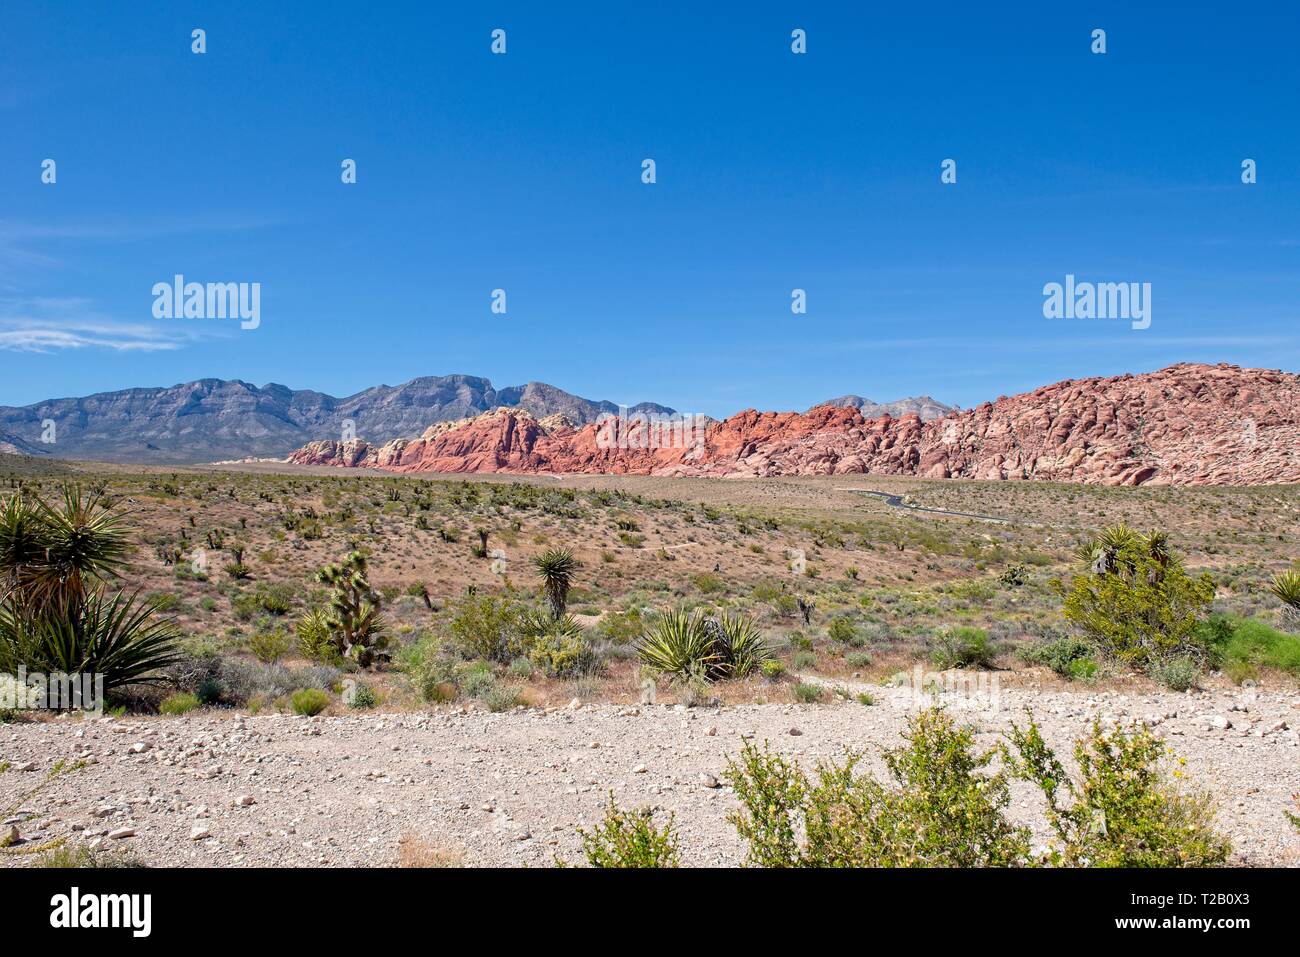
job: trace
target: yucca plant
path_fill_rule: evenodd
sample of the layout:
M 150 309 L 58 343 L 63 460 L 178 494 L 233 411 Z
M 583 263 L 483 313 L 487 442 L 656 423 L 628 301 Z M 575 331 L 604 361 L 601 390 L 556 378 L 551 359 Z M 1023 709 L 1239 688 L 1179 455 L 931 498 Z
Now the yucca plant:
M 78 487 L 66 486 L 55 506 L 17 492 L 0 509 L 0 670 L 13 672 L 19 665 L 35 672 L 102 675 L 105 690 L 154 679 L 156 672 L 179 659 L 174 647 L 180 635 L 170 620 L 158 617 L 159 608 L 155 600 L 137 601 L 137 594 L 109 593 L 107 585 L 125 568 L 130 545 L 121 511 L 103 501 L 102 491 L 86 494 Z
M 651 624 L 637 645 L 637 653 L 643 664 L 654 673 L 685 681 L 704 668 L 706 673 L 721 664 L 721 654 L 716 646 L 715 637 L 705 626 L 704 617 L 697 612 L 675 609 L 660 614 Z
M 726 613 L 718 619 L 720 647 L 728 678 L 745 678 L 773 657 L 762 636 L 751 620 L 739 614 Z
M 557 620 L 566 614 L 567 606 L 567 597 L 577 571 L 580 565 L 569 550 L 560 548 L 551 548 L 535 559 L 535 564 L 541 577 L 544 590 L 551 609 L 552 617 Z
M 637 647 L 640 660 L 651 671 L 686 682 L 699 675 L 710 681 L 746 677 L 772 656 L 756 627 L 750 620 L 738 614 L 725 614 L 719 617 L 707 616 L 698 610 L 691 612 L 679 609 L 661 614 L 643 635 Z
M 29 670 L 47 673 L 103 675 L 105 692 L 133 683 L 145 684 L 162 680 L 158 672 L 182 658 L 176 647 L 180 636 L 171 619 L 159 617 L 156 599 L 138 600 L 138 593 L 130 595 L 120 592 L 110 595 L 101 587 L 80 603 L 72 614 L 29 614 L 9 603 L 0 607 L 0 649 L 7 648 L 17 654 L 0 652 L 0 671 L 10 671 L 20 663 Z
M 1289 571 L 1275 575 L 1269 587 L 1269 591 L 1283 603 L 1283 617 L 1289 626 L 1300 625 L 1300 573 Z

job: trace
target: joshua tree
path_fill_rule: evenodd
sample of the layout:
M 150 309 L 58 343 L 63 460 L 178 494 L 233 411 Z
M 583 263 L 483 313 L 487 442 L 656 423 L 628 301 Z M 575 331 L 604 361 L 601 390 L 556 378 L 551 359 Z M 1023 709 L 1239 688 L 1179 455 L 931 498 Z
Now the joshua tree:
M 550 548 L 535 560 L 551 610 L 552 618 L 557 621 L 566 613 L 568 593 L 579 565 L 571 552 L 566 549 Z
M 381 654 L 388 641 L 382 634 L 385 623 L 380 611 L 380 598 L 372 589 L 367 578 L 367 564 L 365 556 L 360 551 L 352 551 L 341 564 L 327 565 L 317 573 L 316 580 L 334 590 L 327 613 L 327 620 L 336 648 L 341 655 L 354 660 L 363 667 L 369 667 Z

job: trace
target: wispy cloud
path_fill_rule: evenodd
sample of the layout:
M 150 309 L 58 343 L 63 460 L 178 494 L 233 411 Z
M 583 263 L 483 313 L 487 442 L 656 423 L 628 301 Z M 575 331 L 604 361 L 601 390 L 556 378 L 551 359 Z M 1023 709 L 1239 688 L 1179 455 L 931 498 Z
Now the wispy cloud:
M 175 327 L 123 322 L 99 313 L 90 301 L 78 298 L 34 298 L 18 300 L 0 300 L 0 350 L 25 353 L 52 354 L 69 350 L 102 349 L 120 352 L 153 352 L 180 349 L 186 342 L 199 337 L 192 333 L 178 334 Z

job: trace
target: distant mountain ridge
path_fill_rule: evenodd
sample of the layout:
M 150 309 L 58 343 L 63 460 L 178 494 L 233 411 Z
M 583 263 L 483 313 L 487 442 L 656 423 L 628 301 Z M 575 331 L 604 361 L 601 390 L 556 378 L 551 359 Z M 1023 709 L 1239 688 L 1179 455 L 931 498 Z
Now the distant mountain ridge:
M 887 414 L 895 418 L 911 413 L 916 413 L 923 422 L 941 418 L 958 408 L 938 401 L 926 395 L 881 403 L 856 395 L 845 395 L 819 403 L 808 410 L 809 411 L 818 405 L 839 408 L 855 408 L 860 410 L 864 418 L 877 418 Z
M 168 387 L 127 389 L 82 397 L 47 400 L 22 407 L 0 407 L 0 451 L 12 451 L 115 462 L 181 464 L 243 458 L 280 457 L 309 442 L 345 436 L 345 421 L 355 435 L 380 442 L 424 431 L 430 424 L 473 417 L 499 407 L 519 408 L 541 418 L 560 414 L 577 426 L 593 422 L 604 412 L 617 413 L 620 407 L 609 401 L 592 401 L 538 381 L 497 390 L 487 378 L 464 375 L 419 377 L 396 387 L 382 385 L 342 398 L 311 390 L 296 390 L 274 383 L 259 387 L 240 380 L 203 379 Z M 630 406 L 631 411 L 671 413 L 675 410 L 653 402 Z M 55 443 L 41 443 L 46 420 L 54 422 Z

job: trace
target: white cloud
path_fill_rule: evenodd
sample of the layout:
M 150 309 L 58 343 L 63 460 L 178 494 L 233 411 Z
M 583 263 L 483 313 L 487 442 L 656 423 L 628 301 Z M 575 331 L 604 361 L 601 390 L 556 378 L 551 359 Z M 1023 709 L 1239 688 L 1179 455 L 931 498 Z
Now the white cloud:
M 38 298 L 19 300 L 0 300 L 0 350 L 27 353 L 50 354 L 68 350 L 102 349 L 120 352 L 149 352 L 175 350 L 196 337 L 192 334 L 178 335 L 175 327 L 121 322 L 98 313 L 89 301 L 76 298 Z

